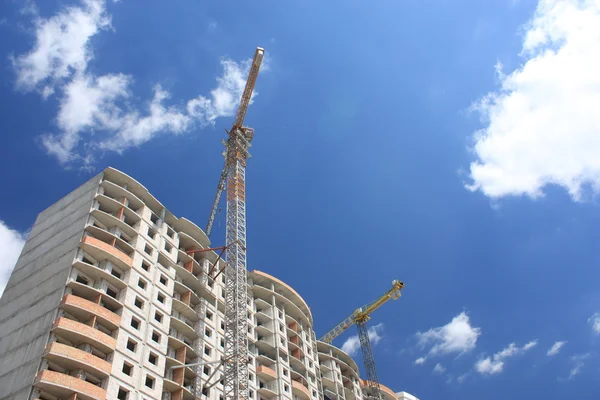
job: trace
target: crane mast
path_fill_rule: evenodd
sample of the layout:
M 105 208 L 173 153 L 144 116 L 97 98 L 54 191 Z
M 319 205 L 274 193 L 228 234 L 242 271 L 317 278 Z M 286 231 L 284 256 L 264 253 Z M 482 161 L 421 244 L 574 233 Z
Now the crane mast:
M 247 309 L 246 225 L 245 180 L 246 161 L 249 156 L 248 150 L 254 135 L 254 129 L 242 126 L 250 102 L 264 54 L 263 48 L 257 48 L 250 69 L 249 74 L 232 129 L 228 131 L 228 139 L 223 142 L 226 148 L 225 155 L 225 165 L 220 178 L 207 226 L 207 235 L 209 235 L 216 215 L 219 201 L 222 193 L 226 185 L 226 258 L 227 264 L 225 272 L 225 351 L 223 360 L 224 368 L 224 397 L 228 400 L 245 400 L 249 399 L 248 380 L 248 351 L 247 330 L 248 326 Z
M 374 301 L 356 310 L 348 317 L 322 337 L 319 341 L 330 343 L 354 324 L 356 324 L 364 362 L 367 375 L 366 385 L 368 386 L 368 397 L 379 400 L 383 398 L 381 394 L 372 348 L 369 336 L 367 323 L 370 319 L 370 315 L 384 304 L 391 299 L 396 301 L 401 295 L 401 291 L 404 286 L 403 282 L 394 279 L 391 288 L 383 295 Z

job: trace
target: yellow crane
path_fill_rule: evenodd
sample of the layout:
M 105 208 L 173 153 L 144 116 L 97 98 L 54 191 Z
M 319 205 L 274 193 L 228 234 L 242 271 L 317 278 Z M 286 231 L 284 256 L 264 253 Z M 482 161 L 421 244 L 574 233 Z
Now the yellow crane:
M 380 388 L 370 341 L 368 334 L 367 322 L 371 319 L 370 315 L 384 304 L 391 299 L 396 301 L 401 295 L 401 291 L 404 286 L 403 282 L 396 280 L 392 280 L 392 288 L 376 300 L 357 309 L 348 317 L 322 337 L 320 341 L 330 343 L 350 327 L 355 324 L 357 325 L 359 338 L 364 362 L 367 375 L 367 385 L 370 391 L 369 395 L 375 399 L 382 399 Z

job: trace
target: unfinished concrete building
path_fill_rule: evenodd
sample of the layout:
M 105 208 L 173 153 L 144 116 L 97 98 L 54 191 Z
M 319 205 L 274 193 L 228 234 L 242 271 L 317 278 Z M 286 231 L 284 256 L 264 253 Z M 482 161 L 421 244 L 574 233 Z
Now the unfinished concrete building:
M 122 172 L 108 168 L 41 213 L 37 218 L 0 301 L 0 400 L 44 400 L 160 399 L 164 400 L 223 399 L 220 374 L 214 374 L 215 364 L 183 367 L 188 364 L 219 361 L 224 351 L 224 277 L 215 273 L 223 266 L 213 251 L 189 254 L 191 250 L 208 248 L 210 243 L 204 232 L 191 221 L 173 215 L 139 183 Z M 363 399 L 363 386 L 356 363 L 338 348 L 316 340 L 311 311 L 301 296 L 285 283 L 263 272 L 253 271 L 248 274 L 248 302 L 250 369 L 250 394 L 253 399 L 311 400 L 318 399 Z M 386 400 L 399 400 L 391 390 L 382 387 Z

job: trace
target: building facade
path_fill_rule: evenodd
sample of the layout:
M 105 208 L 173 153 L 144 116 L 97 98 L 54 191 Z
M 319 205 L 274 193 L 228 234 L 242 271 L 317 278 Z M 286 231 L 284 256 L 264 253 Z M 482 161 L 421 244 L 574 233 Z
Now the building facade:
M 204 232 L 189 220 L 173 215 L 139 183 L 122 172 L 108 168 L 41 213 L 37 218 L 0 301 L 0 400 L 84 400 L 129 399 L 192 400 L 198 398 L 220 400 L 223 396 L 219 363 L 224 351 L 224 276 L 219 272 L 224 264 L 213 251 L 191 252 L 211 247 Z M 288 285 L 261 270 L 248 273 L 249 364 L 250 398 L 293 400 L 334 399 L 363 400 L 363 385 L 356 362 L 338 348 L 316 340 L 311 312 L 305 300 Z M 382 387 L 386 400 L 399 400 L 391 390 Z

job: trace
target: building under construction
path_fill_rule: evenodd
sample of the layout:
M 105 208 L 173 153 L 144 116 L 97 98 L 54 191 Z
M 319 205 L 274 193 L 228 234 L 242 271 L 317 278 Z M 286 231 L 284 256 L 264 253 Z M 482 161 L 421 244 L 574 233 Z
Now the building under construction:
M 223 360 L 225 353 L 225 276 L 219 250 L 209 250 L 210 242 L 205 232 L 189 220 L 174 216 L 142 185 L 124 173 L 108 168 L 39 214 L 0 301 L 0 399 L 21 400 L 37 399 L 52 400 L 159 399 L 166 400 L 225 399 Z M 316 339 L 310 307 L 293 288 L 271 275 L 255 270 L 247 273 L 247 302 L 244 312 L 247 323 L 248 379 L 248 397 L 255 400 L 268 399 L 310 400 L 323 399 L 365 399 L 368 384 L 360 378 L 358 366 L 350 356 L 334 346 Z M 381 395 L 384 400 L 415 399 L 406 393 L 397 394 L 381 384 Z

